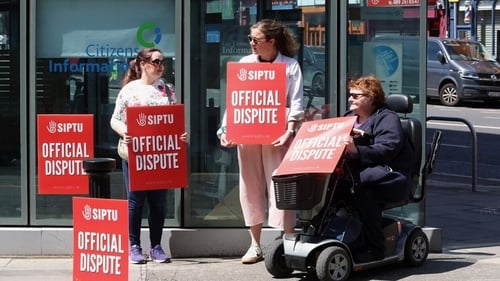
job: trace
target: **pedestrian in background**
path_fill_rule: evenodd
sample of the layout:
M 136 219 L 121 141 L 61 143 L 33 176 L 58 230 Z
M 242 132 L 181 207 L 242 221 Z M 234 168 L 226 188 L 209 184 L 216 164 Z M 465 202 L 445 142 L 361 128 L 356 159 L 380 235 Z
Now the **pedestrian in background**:
M 226 137 L 226 113 L 217 133 L 222 147 L 232 147 L 237 146 L 240 172 L 239 181 L 240 201 L 246 226 L 250 226 L 251 245 L 241 261 L 245 264 L 251 264 L 260 261 L 264 258 L 260 243 L 262 227 L 267 215 L 268 224 L 273 227 L 282 229 L 286 233 L 293 233 L 296 221 L 296 213 L 292 210 L 279 210 L 276 206 L 274 188 L 272 177 L 285 155 L 298 127 L 304 118 L 303 99 L 303 78 L 299 63 L 293 57 L 298 45 L 293 36 L 287 27 L 274 20 L 264 19 L 251 26 L 248 38 L 253 53 L 240 59 L 240 63 L 269 63 L 278 62 L 286 64 L 286 87 L 287 127 L 283 129 L 283 134 L 271 144 L 237 144 Z

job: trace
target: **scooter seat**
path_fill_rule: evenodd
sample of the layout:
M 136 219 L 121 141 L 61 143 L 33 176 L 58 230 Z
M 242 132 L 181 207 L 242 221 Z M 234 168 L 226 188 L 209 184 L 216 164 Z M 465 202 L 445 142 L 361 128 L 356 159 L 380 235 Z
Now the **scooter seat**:
M 419 120 L 415 118 L 407 117 L 406 114 L 413 112 L 413 101 L 410 96 L 401 94 L 391 94 L 386 99 L 386 103 L 390 108 L 398 113 L 403 114 L 400 118 L 402 127 L 414 149 L 414 154 L 411 173 L 413 181 L 412 185 L 408 191 L 408 197 L 403 200 L 396 202 L 386 203 L 383 208 L 385 210 L 402 206 L 409 203 L 413 200 L 417 187 L 418 189 L 419 183 L 422 148 L 422 126 Z

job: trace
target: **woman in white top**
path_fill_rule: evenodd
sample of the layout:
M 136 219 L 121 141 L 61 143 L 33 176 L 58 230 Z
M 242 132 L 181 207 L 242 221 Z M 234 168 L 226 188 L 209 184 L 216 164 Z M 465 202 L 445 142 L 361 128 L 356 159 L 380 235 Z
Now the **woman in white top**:
M 137 57 L 131 61 L 126 75 L 122 83 L 122 88 L 117 97 L 114 111 L 110 123 L 113 130 L 127 143 L 131 143 L 131 138 L 127 133 L 127 121 L 126 117 L 127 107 L 138 106 L 148 106 L 176 104 L 176 97 L 173 88 L 160 79 L 165 70 L 163 54 L 159 49 L 147 48 L 138 52 Z M 156 262 L 170 262 L 170 257 L 166 255 L 161 246 L 161 242 L 166 208 L 166 189 L 141 191 L 130 191 L 129 182 L 128 163 L 123 159 L 122 166 L 125 184 L 127 188 L 129 216 L 129 237 L 130 249 L 129 258 L 131 263 L 145 263 L 141 245 L 140 236 L 143 207 L 146 197 L 149 205 L 149 212 L 148 219 L 151 245 L 150 258 Z M 180 136 L 181 141 L 187 141 L 187 132 Z
M 250 33 L 248 37 L 252 50 L 252 54 L 244 57 L 239 61 L 244 63 L 255 62 L 286 62 L 287 88 L 286 96 L 287 100 L 287 127 L 283 129 L 283 134 L 269 145 L 241 144 L 237 145 L 240 173 L 239 181 L 240 201 L 246 225 L 250 227 L 251 245 L 247 252 L 242 258 L 242 263 L 248 264 L 255 263 L 263 259 L 263 254 L 260 245 L 261 232 L 263 223 L 266 218 L 266 207 L 268 212 L 268 222 L 270 226 L 283 229 L 285 233 L 293 233 L 296 221 L 295 210 L 278 210 L 276 206 L 272 176 L 280 164 L 293 138 L 295 131 L 304 117 L 303 102 L 303 78 L 299 63 L 293 57 L 298 45 L 293 36 L 285 26 L 274 20 L 264 19 L 251 26 Z M 226 138 L 226 121 L 224 116 L 221 126 L 218 131 L 221 145 L 225 147 L 237 146 L 234 142 Z

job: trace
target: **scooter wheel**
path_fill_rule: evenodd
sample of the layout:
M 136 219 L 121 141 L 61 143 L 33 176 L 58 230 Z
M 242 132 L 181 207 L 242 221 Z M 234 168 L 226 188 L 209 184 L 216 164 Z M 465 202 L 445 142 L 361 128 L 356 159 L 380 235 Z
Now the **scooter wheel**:
M 426 260 L 429 252 L 429 245 L 428 238 L 422 230 L 417 228 L 418 229 L 413 230 L 407 239 L 405 246 L 405 261 L 408 265 L 413 266 L 419 266 L 423 264 Z
M 265 261 L 265 265 L 268 272 L 272 275 L 277 278 L 282 278 L 289 277 L 293 270 L 287 267 L 285 259 L 284 246 L 282 239 L 276 239 L 271 245 L 266 254 Z
M 346 250 L 341 247 L 335 246 L 330 246 L 332 247 L 325 248 L 320 254 L 316 262 L 316 272 L 317 276 L 320 281 L 342 281 L 347 280 L 352 270 L 352 262 L 350 256 Z

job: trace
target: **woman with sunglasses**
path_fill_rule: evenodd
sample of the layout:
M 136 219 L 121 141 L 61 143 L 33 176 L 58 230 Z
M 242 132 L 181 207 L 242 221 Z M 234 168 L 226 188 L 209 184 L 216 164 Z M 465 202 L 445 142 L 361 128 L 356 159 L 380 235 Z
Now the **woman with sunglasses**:
M 251 144 L 237 144 L 238 160 L 240 171 L 239 181 L 240 201 L 246 226 L 250 227 L 251 244 L 247 252 L 242 258 L 242 263 L 251 264 L 263 260 L 263 253 L 260 246 L 261 230 L 267 214 L 268 224 L 273 227 L 282 229 L 286 233 L 294 232 L 296 216 L 294 211 L 277 209 L 274 197 L 274 185 L 272 181 L 272 175 L 279 166 L 300 123 L 304 119 L 303 100 L 303 78 L 299 63 L 292 57 L 297 49 L 297 44 L 293 36 L 285 26 L 274 20 L 264 19 L 251 26 L 248 37 L 252 54 L 241 58 L 240 63 L 267 63 L 280 62 L 286 64 L 287 86 L 286 96 L 287 102 L 287 127 L 283 129 L 283 134 L 269 145 Z M 237 145 L 231 140 L 226 138 L 226 124 L 225 115 L 218 131 L 221 145 L 225 147 L 232 147 Z
M 122 82 L 122 87 L 116 99 L 115 108 L 110 123 L 113 130 L 127 143 L 131 143 L 131 138 L 127 133 L 127 122 L 126 117 L 127 107 L 138 106 L 150 106 L 176 104 L 175 90 L 161 78 L 165 70 L 163 53 L 158 49 L 152 48 L 147 48 L 139 51 L 135 59 L 130 61 L 129 68 Z M 131 263 L 140 264 L 147 262 L 142 252 L 140 237 L 143 206 L 147 198 L 149 208 L 148 221 L 151 247 L 150 258 L 156 262 L 170 262 L 170 258 L 161 247 L 161 240 L 166 209 L 166 189 L 141 191 L 130 191 L 129 184 L 128 162 L 123 159 L 122 166 L 124 181 L 127 189 L 129 220 L 129 237 L 130 249 L 129 258 Z M 181 141 L 187 141 L 187 132 L 180 136 Z
M 400 119 L 396 112 L 389 108 L 385 102 L 385 94 L 380 81 L 374 76 L 365 76 L 349 82 L 349 96 L 348 100 L 350 107 L 345 116 L 356 116 L 352 139 L 346 141 L 346 152 L 348 156 L 348 164 L 355 173 L 354 188 L 354 203 L 363 224 L 365 243 L 365 247 L 359 251 L 354 253 L 354 259 L 359 262 L 366 262 L 383 259 L 385 252 L 385 240 L 381 224 L 382 216 L 382 208 L 385 203 L 398 202 L 408 197 L 412 180 L 410 175 L 413 152 L 413 148 L 402 127 Z

